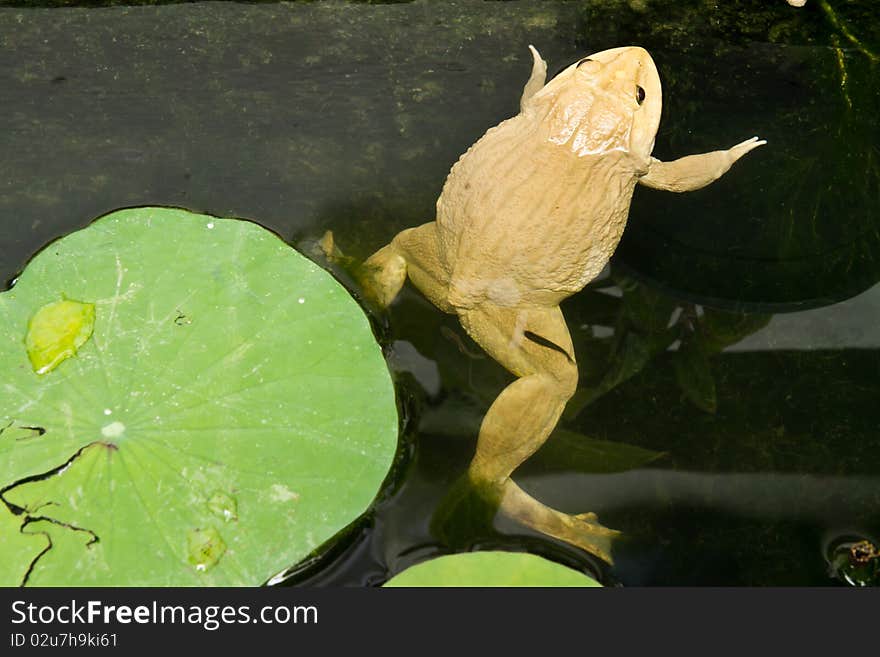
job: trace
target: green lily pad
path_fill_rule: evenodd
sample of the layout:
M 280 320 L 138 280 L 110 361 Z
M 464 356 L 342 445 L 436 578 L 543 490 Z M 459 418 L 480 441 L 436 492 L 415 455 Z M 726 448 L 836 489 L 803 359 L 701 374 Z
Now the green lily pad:
M 29 265 L 11 290 L 0 295 L 0 474 L 0 556 L 2 585 L 19 584 L 32 561 L 28 585 L 258 585 L 309 554 L 368 509 L 389 469 L 396 450 L 398 424 L 393 385 L 365 315 L 345 290 L 329 275 L 267 231 L 247 221 L 209 217 L 175 209 L 141 208 L 114 212 L 43 250 Z M 69 298 L 94 306 L 94 331 L 84 342 L 82 330 L 62 331 L 77 347 L 45 375 L 35 374 L 25 343 L 29 323 L 45 305 Z M 33 561 L 48 540 L 51 547 Z
M 494 551 L 484 551 L 441 556 L 408 568 L 388 581 L 385 587 L 599 587 L 599 583 L 580 572 L 531 554 Z
M 19 531 L 22 523 L 21 519 L 11 513 L 4 505 L 0 504 L 0 536 L 3 542 L 0 552 L 17 555 L 14 559 L 4 558 L 0 560 L 0 584 L 6 585 L 22 581 L 26 575 L 30 563 L 39 557 L 41 553 L 50 546 L 45 536 L 35 535 Z

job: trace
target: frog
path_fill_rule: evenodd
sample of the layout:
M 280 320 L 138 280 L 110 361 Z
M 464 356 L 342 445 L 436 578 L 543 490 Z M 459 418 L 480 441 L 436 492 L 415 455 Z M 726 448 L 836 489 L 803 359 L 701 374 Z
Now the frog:
M 473 457 L 466 473 L 472 485 L 493 500 L 501 514 L 535 531 L 556 538 L 612 564 L 611 547 L 619 532 L 601 524 L 595 512 L 567 513 L 544 504 L 517 485 L 512 473 L 547 441 L 578 384 L 578 365 L 560 302 L 584 288 L 603 271 L 622 236 L 635 186 L 678 192 L 701 189 L 724 175 L 737 160 L 767 141 L 753 137 L 728 148 L 665 161 L 652 157 L 662 106 L 661 82 L 654 60 L 642 46 L 615 47 L 580 58 L 547 82 L 547 63 L 531 44 L 532 68 L 520 98 L 519 113 L 491 128 L 454 163 L 439 196 L 434 220 L 402 231 L 363 263 L 359 277 L 366 297 L 381 309 L 390 305 L 408 279 L 435 307 L 458 318 L 466 333 L 515 378 L 493 401 L 482 420 Z

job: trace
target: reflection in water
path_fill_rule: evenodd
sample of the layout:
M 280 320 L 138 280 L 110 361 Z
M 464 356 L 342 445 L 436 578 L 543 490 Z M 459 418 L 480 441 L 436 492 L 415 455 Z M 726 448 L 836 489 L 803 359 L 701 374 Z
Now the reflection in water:
M 585 478 L 576 473 L 550 473 L 523 476 L 523 485 L 546 499 L 554 499 L 563 490 L 569 502 L 580 500 L 595 500 L 608 511 L 630 508 L 648 508 L 658 504 L 658 491 L 662 491 L 663 504 L 712 509 L 748 518 L 768 521 L 781 519 L 816 522 L 829 525 L 846 524 L 853 519 L 855 509 L 859 509 L 880 495 L 880 476 L 846 477 L 785 473 L 708 473 L 644 469 L 638 469 L 620 473 L 600 474 Z
M 435 362 L 420 355 L 416 348 L 409 342 L 402 340 L 396 340 L 389 348 L 387 352 L 387 358 L 390 367 L 399 372 L 407 372 L 414 376 L 420 385 L 430 397 L 439 393 L 441 388 L 441 381 L 438 367 Z
M 748 167 L 734 172 L 737 181 L 724 190 L 674 199 L 650 192 L 635 196 L 630 224 L 617 256 L 642 277 L 690 298 L 731 309 L 763 306 L 765 311 L 825 306 L 862 292 L 880 280 L 880 233 L 877 229 L 878 191 L 880 187 L 880 124 L 875 120 L 880 88 L 877 7 L 871 0 L 818 0 L 810 11 L 769 13 L 757 21 L 733 21 L 742 38 L 735 49 L 712 42 L 721 34 L 709 28 L 705 47 L 716 56 L 681 55 L 668 62 L 674 73 L 666 76 L 664 94 L 672 101 L 690 91 L 689 101 L 667 106 L 664 121 L 674 122 L 672 144 L 692 140 L 694 134 L 716 135 L 724 124 L 754 125 L 769 143 Z M 660 21 L 644 21 L 640 27 L 653 34 L 643 38 L 668 43 L 669 26 Z M 704 102 L 692 102 L 696 79 L 718 80 L 711 88 L 698 90 Z
M 589 404 L 638 373 L 660 354 L 669 351 L 677 384 L 688 401 L 704 411 L 715 412 L 717 405 L 717 392 L 709 358 L 762 328 L 771 318 L 766 314 L 725 312 L 678 300 L 613 270 L 611 275 L 592 284 L 578 305 L 581 328 L 581 343 L 590 355 L 593 375 L 575 394 L 565 411 L 565 418 L 573 419 Z
M 766 327 L 728 347 L 729 351 L 850 349 L 880 349 L 880 283 L 852 298 L 830 306 L 798 312 L 774 315 Z

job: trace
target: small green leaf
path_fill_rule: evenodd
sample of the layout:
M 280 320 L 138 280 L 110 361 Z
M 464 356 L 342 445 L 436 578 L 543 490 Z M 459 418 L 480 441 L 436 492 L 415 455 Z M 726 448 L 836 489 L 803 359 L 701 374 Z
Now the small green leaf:
M 628 320 L 633 328 L 644 334 L 650 334 L 659 333 L 665 330 L 677 305 L 677 301 L 653 288 L 639 282 L 625 275 L 614 272 L 614 279 L 623 291 L 622 301 L 623 317 Z
M 697 341 L 684 341 L 673 357 L 673 364 L 676 380 L 686 398 L 703 411 L 710 413 L 715 413 L 717 408 L 717 398 L 715 381 L 708 358 Z
M 596 587 L 601 586 L 597 581 L 580 572 L 532 554 L 494 551 L 484 551 L 441 556 L 410 567 L 386 582 L 385 587 Z
M 25 342 L 27 353 L 33 369 L 38 374 L 45 374 L 56 368 L 60 363 L 76 354 L 79 349 L 92 335 L 95 322 L 95 308 L 94 304 L 68 300 L 62 300 L 45 305 L 38 309 L 29 322 Z

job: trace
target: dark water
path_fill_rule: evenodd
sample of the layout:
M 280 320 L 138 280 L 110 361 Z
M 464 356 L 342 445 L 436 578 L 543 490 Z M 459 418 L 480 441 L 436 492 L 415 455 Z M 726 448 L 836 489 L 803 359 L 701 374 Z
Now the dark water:
M 407 415 L 401 463 L 370 515 L 289 581 L 321 585 L 372 585 L 432 554 L 483 547 L 531 550 L 593 573 L 608 584 L 831 584 L 877 581 L 877 560 L 849 557 L 860 540 L 880 541 L 880 143 L 878 131 L 880 27 L 872 1 L 810 0 L 804 10 L 765 1 L 656 2 L 565 2 L 346 4 L 232 4 L 43 8 L 26 1 L 0 8 L 0 277 L 10 281 L 41 246 L 120 206 L 164 204 L 253 219 L 305 251 L 328 228 L 348 255 L 362 259 L 403 228 L 429 220 L 449 166 L 487 128 L 514 113 L 529 67 L 527 43 L 538 46 L 553 71 L 590 52 L 633 43 L 650 50 L 664 84 L 664 114 L 654 153 L 660 160 L 730 146 L 756 133 L 770 142 L 705 190 L 681 196 L 638 189 L 623 243 L 604 278 L 563 304 L 579 361 L 581 387 L 551 441 L 514 475 L 540 501 L 570 512 L 596 511 L 604 524 L 624 531 L 611 569 L 576 550 L 503 521 L 488 522 L 461 482 L 485 408 L 512 378 L 471 343 L 455 319 L 441 314 L 408 286 L 387 315 L 374 318 Z

